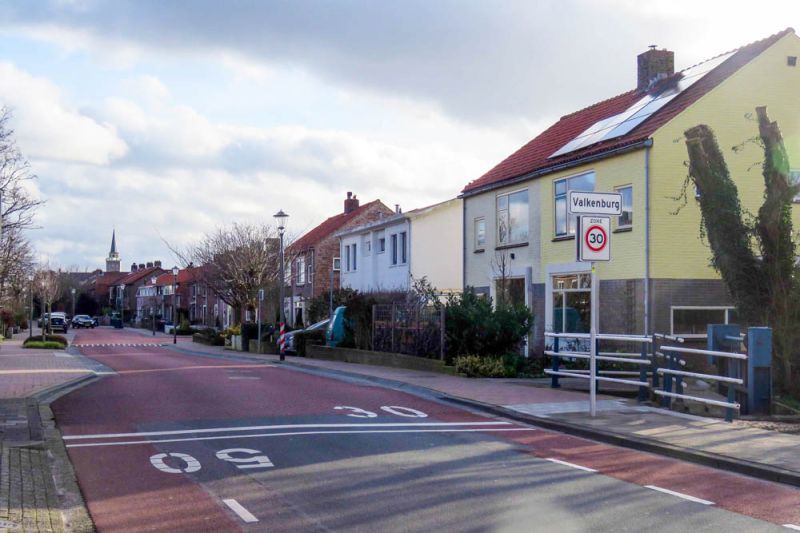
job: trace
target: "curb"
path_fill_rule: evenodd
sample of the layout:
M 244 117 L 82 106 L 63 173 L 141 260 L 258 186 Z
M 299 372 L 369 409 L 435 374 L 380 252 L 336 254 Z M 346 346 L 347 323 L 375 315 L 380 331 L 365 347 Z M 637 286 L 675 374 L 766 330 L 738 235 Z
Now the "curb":
M 603 431 L 593 428 L 550 418 L 538 417 L 511 410 L 504 407 L 452 395 L 430 388 L 392 379 L 366 375 L 342 370 L 327 369 L 292 361 L 273 361 L 249 355 L 240 355 L 237 359 L 264 362 L 281 366 L 292 367 L 324 376 L 355 379 L 366 382 L 427 397 L 431 397 L 450 402 L 546 429 L 622 447 L 655 454 L 769 481 L 800 487 L 800 472 L 794 471 L 698 450 L 673 445 L 649 439 L 622 434 L 611 431 Z M 227 358 L 223 355 L 192 352 L 188 350 L 175 350 L 198 355 Z

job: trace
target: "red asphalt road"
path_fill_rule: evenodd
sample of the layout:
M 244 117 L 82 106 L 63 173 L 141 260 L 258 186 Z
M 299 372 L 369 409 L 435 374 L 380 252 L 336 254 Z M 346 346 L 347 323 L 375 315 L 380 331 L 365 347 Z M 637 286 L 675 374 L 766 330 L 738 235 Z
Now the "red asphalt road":
M 62 398 L 52 406 L 61 431 L 68 436 L 93 434 L 135 432 L 144 424 L 194 421 L 200 427 L 212 421 L 258 417 L 266 414 L 290 417 L 336 413 L 331 408 L 344 404 L 378 412 L 381 405 L 400 405 L 424 411 L 438 421 L 483 421 L 487 419 L 471 413 L 392 390 L 361 386 L 260 364 L 244 364 L 217 359 L 176 354 L 159 347 L 82 347 L 84 354 L 116 370 L 119 376 L 111 376 Z M 176 531 L 219 531 L 239 528 L 237 518 L 214 496 L 186 476 L 166 476 L 147 464 L 149 456 L 159 451 L 154 445 L 145 444 L 132 447 L 74 448 L 68 450 L 93 519 L 100 531 L 138 531 L 154 529 Z M 794 488 L 640 452 L 599 443 L 546 430 L 516 433 L 492 433 L 493 437 L 526 447 L 533 456 L 558 459 L 597 470 L 603 475 L 642 486 L 652 485 L 711 501 L 720 508 L 778 524 L 800 524 L 800 491 Z M 75 344 L 146 342 L 147 337 L 99 330 L 79 334 Z

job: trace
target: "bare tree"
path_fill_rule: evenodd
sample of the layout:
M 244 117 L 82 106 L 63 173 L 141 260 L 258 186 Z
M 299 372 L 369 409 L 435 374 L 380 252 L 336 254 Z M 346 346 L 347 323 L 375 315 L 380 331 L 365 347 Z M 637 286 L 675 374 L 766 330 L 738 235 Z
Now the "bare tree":
M 33 218 L 36 210 L 43 202 L 32 197 L 30 193 L 25 187 L 25 182 L 36 178 L 31 171 L 29 162 L 25 158 L 17 146 L 14 136 L 14 132 L 9 125 L 12 115 L 8 107 L 1 107 L 0 112 L 0 222 L 3 234 L 31 227 L 33 223 Z
M 235 223 L 228 227 L 222 227 L 206 235 L 183 251 L 170 247 L 184 265 L 193 264 L 198 266 L 200 277 L 207 287 L 234 309 L 236 323 L 241 322 L 243 310 L 255 308 L 257 304 L 258 290 L 262 288 L 267 289 L 276 287 L 279 282 L 279 239 L 275 229 L 265 224 L 239 224 Z M 286 262 L 290 264 L 290 258 L 287 253 Z
M 2 303 L 5 307 L 19 310 L 25 305 L 22 300 L 28 284 L 27 278 L 29 273 L 33 272 L 34 262 L 32 247 L 20 229 L 7 231 L 0 241 L 0 296 Z
M 52 303 L 57 298 L 61 291 L 62 275 L 60 269 L 56 270 L 51 269 L 50 264 L 44 264 L 39 267 L 34 276 L 34 282 L 35 290 L 39 293 L 43 307 L 43 312 L 48 312 L 48 320 L 43 326 L 43 334 L 51 334 L 50 317 L 52 313 Z

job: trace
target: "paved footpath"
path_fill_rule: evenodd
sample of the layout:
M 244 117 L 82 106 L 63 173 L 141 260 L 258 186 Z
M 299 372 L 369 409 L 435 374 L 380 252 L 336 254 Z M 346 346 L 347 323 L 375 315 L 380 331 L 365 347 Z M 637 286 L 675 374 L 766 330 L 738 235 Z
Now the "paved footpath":
M 399 386 L 421 387 L 467 403 L 495 410 L 499 414 L 513 416 L 554 429 L 611 443 L 679 458 L 779 482 L 800 486 L 800 436 L 750 427 L 744 424 L 671 412 L 638 404 L 634 401 L 598 395 L 598 415 L 593 418 L 588 415 L 588 393 L 544 388 L 524 379 L 479 379 L 458 377 L 429 372 L 287 356 L 286 363 L 322 371 L 357 375 Z M 211 346 L 180 344 L 175 349 L 222 355 L 238 353 Z M 277 362 L 278 356 L 255 356 Z

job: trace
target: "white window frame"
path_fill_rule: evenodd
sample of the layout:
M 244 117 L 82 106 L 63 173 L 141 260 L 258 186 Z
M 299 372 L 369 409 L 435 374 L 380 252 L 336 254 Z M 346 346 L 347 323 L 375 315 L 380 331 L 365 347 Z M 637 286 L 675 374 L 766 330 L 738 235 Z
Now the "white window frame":
M 399 234 L 395 233 L 390 235 L 390 248 L 391 252 L 390 263 L 393 266 L 397 265 L 399 256 L 398 251 L 398 235 Z
M 357 271 L 357 263 L 358 265 L 357 256 L 357 243 L 354 243 L 350 246 L 352 246 L 352 251 L 351 255 L 352 259 L 352 271 Z
M 527 243 L 530 235 L 530 190 L 526 187 L 496 195 L 495 200 L 495 211 L 496 229 L 495 233 L 497 246 L 512 246 L 516 244 L 520 244 Z M 526 212 L 526 219 L 525 234 L 524 238 L 517 240 L 511 240 L 512 229 L 511 227 L 510 202 L 510 197 L 523 192 L 527 193 Z M 505 242 L 501 237 L 500 233 L 501 229 L 500 217 L 502 212 L 506 212 L 508 220 L 507 236 Z M 504 197 L 506 198 L 506 209 L 502 210 L 498 208 L 499 200 Z
M 296 258 L 296 263 L 297 281 L 296 285 L 301 286 L 305 284 L 306 280 L 305 255 L 301 255 Z
M 350 253 L 351 255 L 350 245 L 348 244 L 349 245 L 345 245 L 345 272 L 350 272 L 351 270 L 351 266 Z
M 400 260 L 399 264 L 407 264 L 408 260 L 407 254 L 408 250 L 408 240 L 406 231 L 399 232 L 399 238 Z
M 382 254 L 386 252 L 386 240 L 385 236 L 378 238 L 378 245 L 377 252 L 378 254 Z
M 575 233 L 571 230 L 574 223 L 575 216 L 569 214 L 569 207 L 567 203 L 571 189 L 569 185 L 571 180 L 588 175 L 592 175 L 594 179 L 594 183 L 591 193 L 595 190 L 597 182 L 597 176 L 594 170 L 587 171 L 557 179 L 552 180 L 553 206 L 553 220 L 554 224 L 553 228 L 555 237 L 560 238 L 573 237 Z M 564 233 L 558 233 L 558 213 L 557 206 L 558 200 L 563 198 L 565 202 L 565 211 L 566 221 Z M 565 181 L 565 189 L 564 193 L 556 194 L 557 184 Z
M 484 251 L 486 246 L 486 217 L 475 217 L 473 224 L 473 239 L 474 251 Z M 478 227 L 479 223 L 483 225 L 483 241 L 479 242 L 478 236 L 479 234 Z
M 626 189 L 630 189 L 631 193 L 631 204 L 630 208 L 631 216 L 631 223 L 627 224 L 621 224 L 622 215 L 615 217 L 616 221 L 616 225 L 617 229 L 632 229 L 634 224 L 633 223 L 633 216 L 634 212 L 633 205 L 633 184 L 626 184 L 614 188 L 615 192 L 619 193 L 622 199 L 622 190 Z M 623 201 L 623 214 L 624 212 L 624 199 Z
M 674 311 L 679 310 L 717 311 L 724 310 L 725 312 L 725 324 L 730 324 L 730 312 L 736 308 L 732 306 L 670 306 L 670 334 L 676 336 L 688 339 L 706 339 L 708 334 L 689 334 L 675 333 L 674 326 Z

